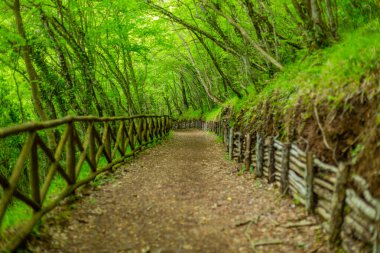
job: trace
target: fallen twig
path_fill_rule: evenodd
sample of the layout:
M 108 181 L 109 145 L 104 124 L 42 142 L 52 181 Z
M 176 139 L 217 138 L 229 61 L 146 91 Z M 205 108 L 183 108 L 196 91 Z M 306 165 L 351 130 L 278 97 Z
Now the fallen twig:
M 275 245 L 282 244 L 285 242 L 281 240 L 273 239 L 275 240 L 270 240 L 262 241 L 254 242 L 252 245 L 253 247 L 262 246 Z
M 300 222 L 292 223 L 288 223 L 283 226 L 283 227 L 288 228 L 302 227 L 307 226 L 314 226 L 319 225 L 315 222 L 306 221 L 302 221 Z
M 319 250 L 322 246 L 323 245 L 319 245 L 315 247 L 306 253 L 315 253 L 319 251 Z
M 247 225 L 251 222 L 253 221 L 251 220 L 246 220 L 248 221 L 239 222 L 235 224 L 235 227 L 238 227 Z
M 261 215 L 259 215 L 255 218 L 257 219 L 252 219 L 245 221 L 236 223 L 235 226 L 236 227 L 244 226 L 250 224 L 257 224 L 259 222 L 260 218 Z

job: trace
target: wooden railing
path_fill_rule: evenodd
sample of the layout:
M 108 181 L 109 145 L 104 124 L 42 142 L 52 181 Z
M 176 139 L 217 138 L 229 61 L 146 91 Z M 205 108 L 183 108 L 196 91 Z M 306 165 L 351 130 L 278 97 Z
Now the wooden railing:
M 245 133 L 239 129 L 229 126 L 228 122 L 206 122 L 199 120 L 175 122 L 172 129 L 196 128 L 213 132 L 222 138 L 230 159 L 234 159 L 247 169 L 253 167 L 258 178 L 266 178 L 269 183 L 276 184 L 283 194 L 290 194 L 296 201 L 305 206 L 308 213 L 318 214 L 324 230 L 329 236 L 329 240 L 331 247 L 341 246 L 345 252 L 353 253 L 360 252 L 367 252 L 380 253 L 380 199 L 373 196 L 365 179 L 350 171 L 351 165 L 340 162 L 338 166 L 326 164 L 313 155 L 311 150 L 303 151 L 294 143 L 283 143 L 272 136 L 265 136 L 261 133 L 253 133 L 248 129 L 244 129 Z
M 153 142 L 167 135 L 172 125 L 171 119 L 167 116 L 144 116 L 101 118 L 89 116 L 85 117 L 67 117 L 62 119 L 43 122 L 33 122 L 6 128 L 0 129 L 0 141 L 15 135 L 28 135 L 19 153 L 17 160 L 9 177 L 0 174 L 0 184 L 4 190 L 0 200 L 0 225 L 2 224 L 7 208 L 15 198 L 24 203 L 32 209 L 33 213 L 29 220 L 19 227 L 15 233 L 2 239 L 1 251 L 13 251 L 32 230 L 41 217 L 53 209 L 66 197 L 73 193 L 77 188 L 94 180 L 96 176 L 121 164 L 129 157 L 133 156 Z M 52 182 L 58 177 L 63 178 L 66 186 L 51 198 L 47 198 Z M 30 191 L 24 192 L 18 189 L 18 182 L 24 172 L 28 169 Z M 41 171 L 39 164 L 42 160 L 49 165 L 45 171 Z M 50 136 L 57 139 L 56 144 L 48 143 L 45 135 Z M 88 172 L 83 176 L 83 167 L 87 163 Z

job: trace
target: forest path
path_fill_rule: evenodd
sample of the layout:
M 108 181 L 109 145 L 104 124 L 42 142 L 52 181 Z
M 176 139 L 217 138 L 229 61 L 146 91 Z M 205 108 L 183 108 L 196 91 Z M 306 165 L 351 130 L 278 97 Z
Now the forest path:
M 39 240 L 33 239 L 28 247 L 36 252 L 215 252 L 327 252 L 319 226 L 304 226 L 292 228 L 285 228 L 286 223 L 314 222 L 313 218 L 306 218 L 303 208 L 295 207 L 289 197 L 281 197 L 277 189 L 263 180 L 253 179 L 251 173 L 237 173 L 237 163 L 226 160 L 223 145 L 216 143 L 214 135 L 196 130 L 182 130 L 175 132 L 173 139 L 144 152 L 118 172 L 118 178 L 92 191 L 75 203 L 75 207 L 69 214 L 70 218 L 62 224 L 50 224 L 45 235 Z M 259 246 L 259 243 L 279 243 Z

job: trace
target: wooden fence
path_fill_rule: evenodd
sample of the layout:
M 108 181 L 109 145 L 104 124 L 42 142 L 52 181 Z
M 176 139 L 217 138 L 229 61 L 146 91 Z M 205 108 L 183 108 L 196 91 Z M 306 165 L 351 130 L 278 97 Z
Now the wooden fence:
M 256 176 L 266 178 L 268 182 L 278 185 L 282 193 L 289 194 L 305 206 L 308 212 L 318 214 L 324 229 L 329 235 L 330 246 L 335 248 L 341 247 L 347 252 L 367 252 L 380 253 L 380 200 L 373 197 L 370 193 L 368 183 L 361 177 L 350 172 L 350 166 L 342 163 L 337 166 L 327 164 L 315 157 L 311 151 L 303 151 L 293 143 L 283 143 L 270 136 L 264 136 L 260 133 L 248 133 L 244 135 L 238 130 L 228 126 L 227 122 L 212 122 L 193 121 L 189 122 L 175 122 L 173 129 L 196 128 L 206 131 L 211 131 L 222 137 L 230 158 L 242 163 L 247 169 L 254 165 Z
M 31 218 L 24 224 L 9 238 L 3 238 L 4 244 L 0 249 L 2 251 L 13 251 L 31 231 L 36 223 L 47 213 L 57 206 L 63 199 L 73 193 L 77 188 L 94 180 L 96 176 L 121 164 L 129 157 L 133 156 L 153 142 L 167 135 L 172 125 L 171 119 L 167 116 L 145 116 L 100 118 L 90 116 L 86 117 L 67 117 L 62 119 L 43 122 L 31 123 L 0 129 L 0 140 L 16 135 L 27 135 L 24 143 L 9 178 L 0 174 L 0 184 L 4 190 L 0 200 L 0 226 L 8 207 L 15 197 L 34 210 Z M 64 178 L 66 186 L 51 199 L 47 198 L 51 183 L 58 177 Z M 30 185 L 30 192 L 26 193 L 18 189 L 18 181 L 27 168 Z M 59 139 L 56 145 L 47 144 L 45 136 L 50 134 Z M 42 158 L 50 162 L 47 171 L 41 171 L 39 164 Z M 80 176 L 85 163 L 88 163 L 89 171 L 85 176 Z M 101 159 L 106 161 L 102 168 L 100 163 Z

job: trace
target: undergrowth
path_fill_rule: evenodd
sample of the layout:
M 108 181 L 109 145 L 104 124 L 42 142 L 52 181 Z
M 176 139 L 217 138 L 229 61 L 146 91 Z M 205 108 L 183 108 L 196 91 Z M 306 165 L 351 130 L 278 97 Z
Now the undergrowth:
M 343 34 L 341 42 L 323 50 L 316 51 L 306 57 L 300 57 L 296 62 L 287 65 L 284 71 L 278 74 L 275 78 L 271 80 L 261 93 L 258 94 L 254 93 L 243 99 L 246 108 L 254 107 L 262 101 L 271 100 L 272 103 L 279 104 L 285 109 L 295 104 L 300 96 L 306 97 L 327 98 L 332 106 L 338 107 L 347 95 L 354 92 L 359 88 L 362 78 L 371 71 L 379 67 L 378 61 L 380 54 L 380 22 L 377 20 L 372 22 L 352 33 Z M 281 99 L 273 100 L 272 97 L 275 92 L 281 95 Z

